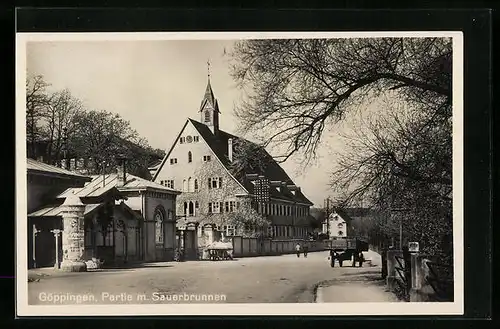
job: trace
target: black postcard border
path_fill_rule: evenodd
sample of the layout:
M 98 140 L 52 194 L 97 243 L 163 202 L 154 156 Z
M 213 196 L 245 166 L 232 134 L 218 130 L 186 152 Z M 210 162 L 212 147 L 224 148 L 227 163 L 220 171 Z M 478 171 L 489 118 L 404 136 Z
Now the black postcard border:
M 492 212 L 493 208 L 492 193 L 493 176 L 492 137 L 493 126 L 492 95 L 492 11 L 485 9 L 362 10 L 294 9 L 203 9 L 113 8 L 19 8 L 13 11 L 17 32 L 142 32 L 165 31 L 462 31 L 464 35 L 464 172 L 464 248 L 465 284 L 464 288 L 465 316 L 422 316 L 410 318 L 431 320 L 454 319 L 491 318 Z M 224 321 L 232 319 L 245 319 L 238 326 L 246 323 L 260 326 L 267 322 L 275 326 L 282 321 L 294 317 L 223 317 Z M 392 316 L 370 317 L 300 317 L 300 324 L 315 318 L 315 325 L 329 324 L 320 320 L 333 319 L 345 322 L 349 320 L 400 318 Z M 15 315 L 15 303 L 9 305 L 4 294 L 2 310 L 8 318 Z M 15 292 L 14 280 L 7 282 L 3 279 L 4 291 L 12 291 L 11 303 Z M 223 319 L 219 316 L 181 318 L 188 322 L 206 319 Z M 8 126 L 3 130 L 16 139 L 12 123 L 5 122 Z M 155 319 L 148 324 L 138 324 L 142 327 L 154 327 Z M 67 318 L 59 322 L 63 325 L 73 321 Z M 137 323 L 128 318 L 121 324 Z M 4 174 L 8 178 L 15 179 L 15 170 L 12 175 Z M 182 317 L 166 317 L 171 320 L 178 320 Z M 408 321 L 403 326 L 414 327 Z M 14 86 L 10 94 L 15 95 Z M 11 200 L 3 198 L 3 202 Z

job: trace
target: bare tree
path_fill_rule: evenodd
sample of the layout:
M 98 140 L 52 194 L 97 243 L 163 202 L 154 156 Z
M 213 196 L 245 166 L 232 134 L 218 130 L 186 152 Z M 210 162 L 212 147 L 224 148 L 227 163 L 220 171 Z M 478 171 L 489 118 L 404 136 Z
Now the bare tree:
M 438 254 L 445 247 L 441 243 L 452 231 L 452 161 L 451 120 L 447 118 L 438 120 L 429 113 L 395 105 L 393 100 L 385 105 L 392 107 L 383 113 L 375 113 L 366 120 L 362 120 L 349 136 L 345 136 L 347 149 L 337 154 L 337 164 L 332 176 L 332 187 L 338 194 L 343 205 L 358 203 L 360 198 L 367 200 L 379 211 L 378 226 L 390 236 L 398 236 L 399 226 L 403 224 L 406 238 L 421 242 L 424 250 Z
M 78 128 L 78 121 L 85 109 L 81 101 L 73 96 L 68 89 L 55 92 L 50 95 L 46 104 L 46 109 L 41 123 L 43 127 L 43 135 L 48 144 L 46 151 L 47 161 L 53 164 L 60 163 L 63 156 L 62 152 L 65 145 L 65 138 L 74 134 Z
M 355 134 L 346 138 L 345 152 L 336 156 L 337 165 L 332 174 L 332 188 L 337 191 L 339 206 L 348 206 L 367 198 L 381 214 L 377 220 L 378 229 L 394 236 L 399 221 L 404 223 L 408 237 L 423 242 L 424 248 L 429 251 L 446 250 L 440 243 L 451 231 L 452 138 L 451 119 L 451 40 L 446 38 L 378 38 L 352 39 L 267 40 L 250 40 L 237 43 L 232 54 L 235 63 L 232 68 L 233 76 L 248 93 L 245 100 L 235 111 L 242 131 L 256 133 L 264 145 L 282 145 L 286 152 L 274 156 L 280 161 L 285 161 L 296 153 L 302 153 L 306 161 L 313 159 L 326 129 L 346 120 L 349 114 L 358 111 L 361 115 L 371 102 L 380 98 L 396 99 L 405 109 L 388 103 L 373 118 L 354 129 Z M 406 209 L 396 216 L 389 211 L 395 208 Z
M 280 161 L 285 161 L 295 153 L 301 151 L 308 159 L 314 156 L 324 131 L 328 125 L 343 120 L 348 111 L 352 111 L 370 97 L 374 97 L 388 90 L 398 90 L 407 101 L 440 104 L 441 114 L 451 116 L 451 40 L 443 38 L 367 38 L 363 39 L 305 39 L 282 40 L 249 40 L 238 42 L 230 56 L 234 60 L 232 75 L 242 87 L 249 87 L 248 95 L 235 112 L 240 121 L 240 131 L 257 133 L 261 137 L 264 147 L 272 143 L 285 145 L 286 152 L 274 156 Z
M 44 115 L 49 99 L 46 89 L 49 85 L 40 74 L 36 76 L 26 79 L 26 136 L 29 148 L 28 150 L 33 156 L 37 156 L 36 151 L 36 142 L 40 140 L 42 132 L 41 133 L 40 120 Z
M 43 155 L 46 162 L 58 165 L 65 156 L 80 159 L 92 159 L 85 169 L 88 174 L 95 174 L 112 171 L 115 167 L 115 155 L 120 154 L 129 158 L 128 171 L 145 179 L 151 179 L 148 167 L 153 160 L 160 159 L 164 151 L 152 149 L 146 140 L 142 137 L 131 127 L 129 122 L 123 119 L 120 115 L 105 111 L 88 110 L 80 100 L 72 95 L 69 90 L 51 91 L 46 90 L 49 85 L 41 76 L 35 76 L 28 79 L 26 83 L 26 118 L 28 150 L 28 156 Z M 36 154 L 36 144 L 43 141 L 44 149 L 38 150 L 44 154 Z M 68 151 L 66 155 L 62 154 L 64 149 Z M 106 166 L 102 167 L 105 161 Z

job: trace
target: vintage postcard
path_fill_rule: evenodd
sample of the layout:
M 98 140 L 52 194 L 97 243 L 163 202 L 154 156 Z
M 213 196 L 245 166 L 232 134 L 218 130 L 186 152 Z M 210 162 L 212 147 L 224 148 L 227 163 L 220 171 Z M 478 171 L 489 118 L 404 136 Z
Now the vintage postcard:
M 280 33 L 18 33 L 16 37 L 17 231 L 17 316 L 175 315 L 419 315 L 463 314 L 463 38 L 460 32 L 424 32 Z

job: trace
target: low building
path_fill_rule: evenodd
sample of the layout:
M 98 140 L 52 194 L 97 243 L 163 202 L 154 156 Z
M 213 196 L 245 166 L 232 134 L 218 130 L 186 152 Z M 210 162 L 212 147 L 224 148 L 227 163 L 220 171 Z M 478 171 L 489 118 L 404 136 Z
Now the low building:
M 76 187 L 82 187 L 87 183 L 91 181 L 91 177 L 83 175 L 28 158 L 27 163 L 27 212 L 29 214 L 53 201 L 58 195 L 69 188 Z M 28 268 L 36 267 L 34 251 L 39 250 L 38 257 L 39 266 L 53 266 L 55 262 L 55 236 L 50 230 L 61 227 L 54 222 L 54 217 L 47 217 L 42 221 L 28 217 Z M 37 238 L 37 247 L 32 243 Z
M 62 262 L 69 246 L 63 245 L 68 238 L 64 236 L 68 228 L 64 219 L 65 213 L 65 201 L 71 198 L 77 198 L 83 205 L 82 232 L 75 235 L 83 246 L 83 259 L 99 258 L 109 263 L 119 263 L 131 261 L 168 261 L 174 259 L 176 244 L 176 216 L 175 209 L 176 197 L 180 192 L 130 174 L 126 172 L 126 161 L 117 166 L 117 173 L 91 176 L 85 185 L 69 187 L 54 197 L 36 210 L 29 212 L 31 230 L 35 243 L 32 257 L 37 267 L 52 266 Z M 57 240 L 61 241 L 56 249 Z M 32 186 L 28 185 L 28 191 Z

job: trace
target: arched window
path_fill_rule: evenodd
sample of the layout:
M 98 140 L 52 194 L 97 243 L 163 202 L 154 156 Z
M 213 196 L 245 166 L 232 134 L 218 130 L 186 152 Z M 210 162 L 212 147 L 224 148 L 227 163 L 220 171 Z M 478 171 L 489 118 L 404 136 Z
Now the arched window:
M 156 230 L 155 235 L 156 239 L 156 244 L 163 244 L 164 240 L 164 231 L 163 227 L 164 227 L 165 212 L 163 208 L 163 207 L 160 206 L 155 209 L 154 217 Z
M 194 181 L 194 191 L 198 191 L 199 187 L 198 185 L 198 181 L 196 178 Z
M 204 117 L 204 121 L 206 122 L 210 122 L 210 111 L 208 110 L 206 110 L 204 114 L 205 115 Z
M 192 153 L 190 150 L 188 153 L 188 163 L 191 163 L 192 161 Z
M 183 183 L 183 191 L 186 192 L 188 191 L 188 185 L 186 180 L 184 178 Z
M 188 190 L 186 191 L 191 192 L 193 191 L 192 184 L 192 180 L 190 176 L 188 179 Z
M 338 231 L 338 235 L 341 236 L 343 236 L 343 231 Z
M 188 206 L 187 202 L 184 202 L 184 215 L 187 215 L 187 210 Z
M 343 226 L 343 223 L 338 223 L 338 225 L 337 225 L 340 230 Z
M 190 201 L 188 205 L 189 209 L 188 210 L 188 215 L 190 216 L 194 216 L 194 205 L 192 201 Z

